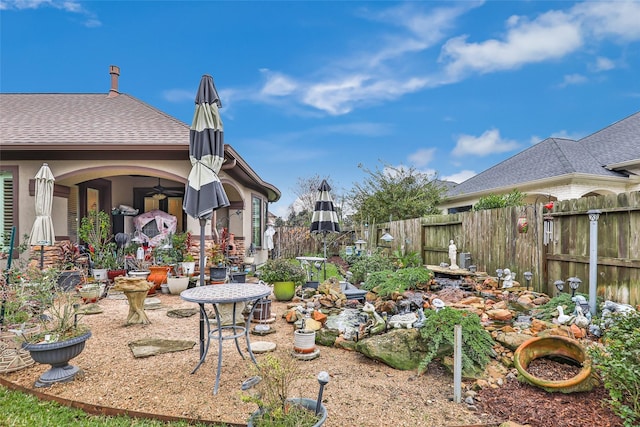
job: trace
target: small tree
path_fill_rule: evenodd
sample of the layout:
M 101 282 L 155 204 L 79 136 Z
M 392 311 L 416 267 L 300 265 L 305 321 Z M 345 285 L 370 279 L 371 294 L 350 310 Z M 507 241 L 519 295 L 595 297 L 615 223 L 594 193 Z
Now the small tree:
M 506 194 L 493 194 L 483 197 L 473 206 L 473 210 L 475 211 L 513 206 L 522 206 L 524 198 L 526 197 L 526 193 L 521 193 L 517 188 Z
M 360 164 L 359 167 L 369 176 L 361 183 L 357 183 L 349 193 L 350 203 L 355 213 L 353 218 L 355 222 L 386 222 L 391 218 L 395 220 L 401 220 L 441 213 L 437 206 L 440 202 L 445 189 L 437 180 L 437 176 L 433 176 L 420 172 L 413 167 L 396 167 L 385 164 L 383 169 L 378 168 L 371 170 Z

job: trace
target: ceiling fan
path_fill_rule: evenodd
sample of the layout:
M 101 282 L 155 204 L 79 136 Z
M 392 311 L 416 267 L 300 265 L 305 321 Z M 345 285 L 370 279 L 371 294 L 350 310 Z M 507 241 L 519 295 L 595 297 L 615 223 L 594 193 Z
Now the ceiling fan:
M 183 196 L 183 191 L 171 190 L 164 187 L 161 184 L 160 178 L 158 178 L 158 185 L 154 186 L 152 191 L 146 194 L 146 196 L 150 196 L 157 200 L 162 200 L 169 196 Z

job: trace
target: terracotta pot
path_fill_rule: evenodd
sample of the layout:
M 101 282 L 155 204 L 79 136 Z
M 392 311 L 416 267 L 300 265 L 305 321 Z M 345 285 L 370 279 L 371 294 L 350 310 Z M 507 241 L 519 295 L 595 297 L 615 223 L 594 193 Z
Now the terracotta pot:
M 169 272 L 172 268 L 169 266 L 149 266 L 150 273 L 146 280 L 155 284 L 155 290 L 160 290 L 161 284 L 165 283 Z
M 569 338 L 558 336 L 547 336 L 529 339 L 519 346 L 514 355 L 514 363 L 519 374 L 519 378 L 530 384 L 537 386 L 548 392 L 560 392 L 567 393 L 591 390 L 597 382 L 591 376 L 591 362 L 585 350 L 578 341 Z M 576 376 L 567 380 L 557 381 L 547 380 L 535 377 L 526 370 L 534 359 L 548 356 L 554 356 L 577 361 L 582 367 L 580 371 Z
M 124 269 L 120 269 L 116 270 L 108 270 L 107 275 L 109 280 L 112 281 L 117 277 L 124 276 L 126 275 L 126 270 Z

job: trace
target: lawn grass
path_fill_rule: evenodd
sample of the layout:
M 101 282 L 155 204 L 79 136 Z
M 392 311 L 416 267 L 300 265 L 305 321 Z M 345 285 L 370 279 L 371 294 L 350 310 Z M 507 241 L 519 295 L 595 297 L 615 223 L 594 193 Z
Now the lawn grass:
M 0 386 L 0 427 L 56 427 L 60 426 L 71 427 L 75 426 L 90 427 L 106 426 L 113 427 L 187 427 L 191 425 L 186 422 L 165 422 L 156 420 L 138 419 L 125 416 L 110 417 L 90 415 L 79 409 L 67 407 L 56 402 L 42 401 L 34 396 L 20 392 L 10 390 L 5 387 Z M 207 424 L 195 424 L 194 426 L 203 427 Z M 223 427 L 224 423 L 217 426 Z

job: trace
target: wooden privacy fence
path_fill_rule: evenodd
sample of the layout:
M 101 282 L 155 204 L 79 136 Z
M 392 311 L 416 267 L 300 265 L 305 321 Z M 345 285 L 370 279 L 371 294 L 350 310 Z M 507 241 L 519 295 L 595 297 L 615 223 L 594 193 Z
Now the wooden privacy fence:
M 559 279 L 566 281 L 570 277 L 579 277 L 583 283 L 577 292 L 588 293 L 589 281 L 589 241 L 590 223 L 587 210 L 601 210 L 598 222 L 597 277 L 598 293 L 600 297 L 634 305 L 640 304 L 640 192 L 590 197 L 557 202 L 552 210 L 548 211 L 540 204 L 425 217 L 370 226 L 368 231 L 356 230 L 357 237 L 367 240 L 369 248 L 389 245 L 379 239 L 386 231 L 395 238 L 390 244 L 391 249 L 419 252 L 425 264 L 434 265 L 449 261 L 448 254 L 449 241 L 454 240 L 459 253 L 470 253 L 470 264 L 476 265 L 478 270 L 494 275 L 497 268 L 507 268 L 516 273 L 516 280 L 525 285 L 523 273 L 528 270 L 534 275 L 531 284 L 535 290 L 553 295 L 555 291 L 553 282 Z M 529 225 L 526 233 L 518 232 L 518 220 L 525 217 Z

